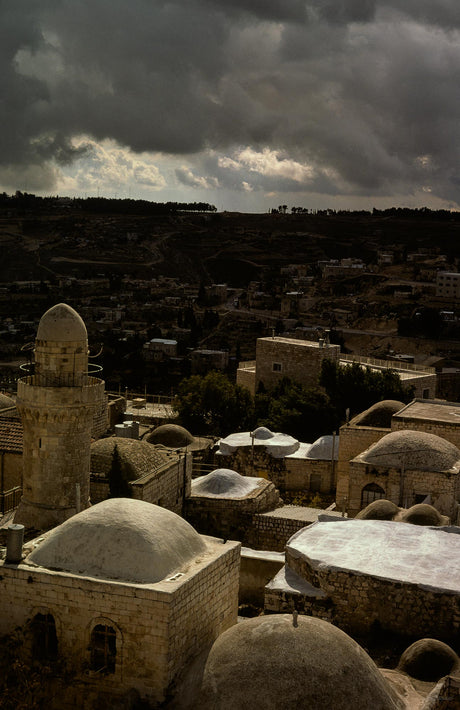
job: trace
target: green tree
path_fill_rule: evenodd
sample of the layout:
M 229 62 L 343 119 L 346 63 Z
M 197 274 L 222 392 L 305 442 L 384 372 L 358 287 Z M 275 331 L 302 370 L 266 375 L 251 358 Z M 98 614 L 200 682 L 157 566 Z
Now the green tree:
M 247 389 L 233 383 L 224 375 L 213 370 L 204 376 L 194 375 L 182 381 L 179 386 L 175 401 L 175 406 L 183 425 L 194 433 L 206 433 L 224 436 L 232 432 L 247 430 L 253 423 L 253 399 Z
M 413 399 L 414 387 L 405 387 L 396 371 L 391 369 L 373 371 L 370 367 L 364 367 L 355 362 L 348 365 L 339 365 L 325 358 L 323 362 L 319 382 L 326 392 L 342 420 L 347 407 L 351 410 L 349 414 L 354 415 L 365 410 L 380 400 L 392 399 L 407 402 Z
M 322 435 L 329 434 L 337 428 L 339 421 L 335 408 L 327 395 L 318 387 L 307 388 L 284 377 L 273 391 L 267 392 L 260 391 L 256 394 L 255 403 L 255 413 L 258 426 L 266 426 L 272 430 L 289 434 L 301 441 L 313 441 Z

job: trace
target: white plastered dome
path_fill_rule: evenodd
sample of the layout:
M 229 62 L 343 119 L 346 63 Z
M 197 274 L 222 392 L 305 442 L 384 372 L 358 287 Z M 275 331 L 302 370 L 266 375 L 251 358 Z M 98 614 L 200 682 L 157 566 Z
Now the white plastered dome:
M 48 533 L 27 558 L 27 562 L 50 569 L 55 569 L 93 577 L 141 583 L 157 583 L 178 571 L 207 549 L 204 541 L 191 525 L 174 513 L 158 506 L 142 501 L 123 498 L 114 498 L 102 502 L 74 516 Z

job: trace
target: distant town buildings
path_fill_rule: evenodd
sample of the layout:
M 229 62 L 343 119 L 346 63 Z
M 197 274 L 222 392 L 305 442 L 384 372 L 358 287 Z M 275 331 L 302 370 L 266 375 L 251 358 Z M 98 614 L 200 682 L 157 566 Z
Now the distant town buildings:
M 399 375 L 403 384 L 410 384 L 414 389 L 416 397 L 431 398 L 435 396 L 436 388 L 436 374 L 433 368 L 404 363 L 399 363 L 353 355 L 341 354 L 339 345 L 330 344 L 327 332 L 324 337 L 320 337 L 318 341 L 312 341 L 276 336 L 269 338 L 257 338 L 256 361 L 240 363 L 237 373 L 237 383 L 247 387 L 254 395 L 261 383 L 268 389 L 273 388 L 285 376 L 307 387 L 317 385 L 323 360 L 327 359 L 342 365 L 354 363 L 377 370 L 394 369 Z
M 460 273 L 444 271 L 438 271 L 436 275 L 436 297 L 454 300 L 460 299 Z

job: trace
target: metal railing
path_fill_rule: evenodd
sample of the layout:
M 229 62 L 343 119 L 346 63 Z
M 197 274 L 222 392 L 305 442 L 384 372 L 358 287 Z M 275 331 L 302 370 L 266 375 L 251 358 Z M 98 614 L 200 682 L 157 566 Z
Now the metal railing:
M 92 376 L 87 373 L 78 372 L 62 373 L 57 374 L 50 372 L 45 372 L 37 374 L 31 374 L 19 379 L 18 382 L 27 385 L 42 387 L 89 387 L 99 385 L 101 381 L 100 378 Z M 100 370 L 91 370 L 91 372 L 100 372 Z
M 0 493 L 0 510 L 2 514 L 4 514 L 16 509 L 18 506 L 22 496 L 22 487 L 18 486 L 14 488 Z
M 425 366 L 407 362 L 394 360 L 385 360 L 364 356 L 340 353 L 339 357 L 339 361 L 344 361 L 352 363 L 356 362 L 357 364 L 384 369 L 404 370 L 429 374 L 435 374 L 436 372 L 435 368 Z
M 140 393 L 136 393 L 125 389 L 121 389 L 117 392 L 111 390 L 107 390 L 107 395 L 118 397 L 124 397 L 127 401 L 132 401 L 136 399 L 145 399 L 147 404 L 160 405 L 171 405 L 174 400 L 174 396 Z

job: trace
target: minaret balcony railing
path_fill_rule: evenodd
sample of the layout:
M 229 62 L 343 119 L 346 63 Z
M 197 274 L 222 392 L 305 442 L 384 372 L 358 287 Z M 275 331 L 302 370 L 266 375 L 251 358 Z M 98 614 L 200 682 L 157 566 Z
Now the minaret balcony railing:
M 20 366 L 22 372 L 28 373 L 26 377 L 22 377 L 17 381 L 26 385 L 42 387 L 89 387 L 99 385 L 102 379 L 94 375 L 99 375 L 102 371 L 102 366 L 93 363 L 88 365 L 88 370 L 84 372 L 57 373 L 49 371 L 35 372 L 35 363 L 25 363 Z

